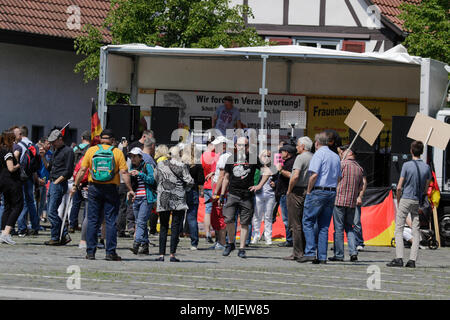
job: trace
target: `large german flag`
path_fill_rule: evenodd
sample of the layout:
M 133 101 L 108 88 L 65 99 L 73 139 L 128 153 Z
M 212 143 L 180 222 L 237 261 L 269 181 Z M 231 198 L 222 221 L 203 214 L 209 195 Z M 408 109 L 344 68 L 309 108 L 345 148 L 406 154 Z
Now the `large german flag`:
M 363 200 L 361 211 L 361 223 L 365 245 L 382 246 L 391 246 L 391 240 L 394 236 L 395 226 L 395 215 L 396 209 L 392 190 L 389 188 L 368 188 L 362 200 Z M 329 229 L 329 242 L 333 241 L 334 226 L 332 220 Z M 344 241 L 347 242 L 346 234 L 344 232 Z
M 101 124 L 99 119 L 97 110 L 94 98 L 92 98 L 91 121 L 91 139 L 101 134 L 102 130 Z

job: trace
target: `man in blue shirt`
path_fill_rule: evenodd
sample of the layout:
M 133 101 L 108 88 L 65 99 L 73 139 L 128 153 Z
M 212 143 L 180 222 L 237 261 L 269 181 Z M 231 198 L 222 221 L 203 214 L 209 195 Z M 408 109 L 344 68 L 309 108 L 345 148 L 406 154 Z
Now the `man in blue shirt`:
M 227 129 L 242 128 L 242 124 L 240 118 L 240 111 L 233 106 L 233 98 L 230 96 L 226 96 L 223 100 L 224 104 L 217 109 L 213 117 L 212 122 L 212 127 L 218 129 L 225 137 Z
M 336 194 L 336 188 L 341 176 L 340 157 L 328 148 L 328 137 L 326 132 L 322 132 L 316 136 L 315 143 L 316 151 L 311 160 L 309 167 L 310 177 L 308 183 L 307 193 L 304 205 L 304 212 L 302 221 L 306 244 L 304 256 L 296 261 L 301 263 L 311 261 L 316 264 L 320 263 L 325 265 L 327 258 L 328 236 L 328 230 L 331 220 Z M 314 230 L 316 222 L 318 226 L 318 239 Z
M 404 267 L 415 268 L 415 263 L 419 247 L 420 236 L 419 209 L 419 205 L 423 204 L 423 197 L 426 193 L 431 179 L 430 167 L 421 160 L 420 157 L 425 147 L 421 141 L 412 141 L 410 151 L 412 155 L 412 160 L 404 163 L 401 172 L 399 181 L 397 185 L 397 192 L 398 210 L 396 215 L 395 228 L 396 258 L 386 265 L 389 267 L 403 267 L 403 231 L 408 214 L 411 214 L 413 240 L 410 253 L 410 259 Z

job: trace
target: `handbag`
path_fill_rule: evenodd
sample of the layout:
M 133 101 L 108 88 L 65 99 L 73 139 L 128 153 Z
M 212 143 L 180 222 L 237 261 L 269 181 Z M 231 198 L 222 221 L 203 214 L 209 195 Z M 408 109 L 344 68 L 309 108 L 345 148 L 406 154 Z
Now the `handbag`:
M 170 161 L 171 160 L 165 160 L 167 161 L 167 165 L 172 173 L 176 176 L 176 178 L 182 182 L 183 188 L 184 189 L 187 191 L 191 189 L 187 187 L 187 183 L 176 173 L 174 171 L 171 166 Z

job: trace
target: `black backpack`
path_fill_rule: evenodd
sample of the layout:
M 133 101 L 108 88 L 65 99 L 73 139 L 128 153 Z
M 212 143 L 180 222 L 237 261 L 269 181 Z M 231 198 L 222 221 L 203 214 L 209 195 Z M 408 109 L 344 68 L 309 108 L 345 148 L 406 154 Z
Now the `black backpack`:
M 28 180 L 34 173 L 38 171 L 41 165 L 41 158 L 39 153 L 39 149 L 34 143 L 29 143 L 28 145 L 21 141 L 20 143 L 25 149 L 20 158 L 20 165 L 21 169 L 20 176 L 22 181 Z
M 78 145 L 76 151 L 74 151 L 74 166 L 76 166 L 80 160 L 85 154 L 87 150 L 89 147 L 89 145 L 87 145 L 83 148 L 80 148 L 80 145 Z

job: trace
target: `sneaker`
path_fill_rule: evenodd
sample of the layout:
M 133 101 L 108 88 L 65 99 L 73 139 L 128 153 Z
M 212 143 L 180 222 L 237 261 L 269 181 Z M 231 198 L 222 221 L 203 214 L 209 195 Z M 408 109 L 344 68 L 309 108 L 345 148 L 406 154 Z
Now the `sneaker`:
M 427 247 L 422 245 L 419 245 L 419 249 L 423 249 L 421 250 L 427 249 Z
M 60 241 L 60 245 L 64 245 L 68 244 L 72 240 L 70 236 L 68 234 Z
M 230 256 L 228 255 L 232 252 L 231 251 L 235 250 L 235 245 L 234 243 L 232 244 L 228 244 L 226 245 L 224 250 L 223 252 L 223 256 Z
M 86 259 L 89 260 L 95 260 L 95 255 L 91 253 L 89 253 L 86 255 Z
M 180 262 L 180 260 L 175 257 L 170 257 L 170 262 Z
M 50 246 L 58 246 L 60 245 L 60 241 L 56 240 L 48 240 L 50 241 L 45 241 L 44 244 Z
M 29 235 L 34 236 L 38 236 L 39 235 L 39 231 L 37 230 L 30 230 Z
M 10 235 L 13 236 L 18 236 L 18 232 L 17 231 L 13 229 L 12 231 L 11 229 Z
M 242 258 L 246 258 L 246 254 L 244 249 L 239 249 L 238 253 L 238 257 Z
M 102 239 L 98 242 L 97 247 L 99 249 L 105 249 L 105 246 L 104 239 Z
M 214 243 L 214 241 L 213 241 L 211 236 L 207 236 L 206 238 L 206 242 L 209 243 Z
M 18 236 L 22 238 L 28 235 L 29 234 L 28 230 L 24 230 L 26 231 L 20 231 L 18 232 Z
M 364 246 L 358 245 L 356 249 L 358 250 L 356 251 L 364 251 Z
M 311 261 L 315 260 L 315 257 L 313 256 L 305 256 L 298 258 L 296 261 L 299 263 L 311 262 Z
M 285 242 L 278 245 L 280 247 L 293 247 L 293 243 L 291 242 Z
M 259 242 L 260 238 L 259 236 L 255 236 L 255 238 L 254 236 L 251 242 L 251 244 L 257 244 Z
M 218 241 L 213 247 L 214 250 L 224 250 L 226 246 L 221 245 Z
M 133 254 L 137 255 L 139 250 L 140 244 L 141 243 L 133 242 L 133 246 L 129 249 L 131 250 Z
M 268 240 L 264 243 L 267 245 L 272 245 L 272 240 Z
M 115 253 L 113 254 L 107 254 L 105 259 L 108 261 L 121 261 L 121 257 L 119 256 Z
M 393 259 L 390 263 L 386 264 L 386 266 L 391 267 L 403 267 L 403 260 L 400 258 L 396 259 Z
M 327 263 L 326 260 L 323 260 L 315 259 L 311 262 L 314 264 L 325 264 Z
M 146 244 L 142 244 L 141 247 L 140 252 L 139 250 L 138 254 L 146 255 L 149 255 L 149 245 L 148 243 Z
M 405 267 L 409 268 L 413 268 L 417 267 L 415 266 L 415 262 L 414 260 L 410 260 L 406 263 Z
M 86 249 L 87 248 L 87 244 L 85 243 L 80 243 L 78 246 L 79 249 Z
M 191 251 L 195 251 L 199 249 L 198 248 L 194 246 L 191 246 L 190 249 Z
M 335 256 L 331 257 L 328 258 L 329 261 L 338 262 L 343 262 L 344 260 L 343 258 L 339 258 Z
M 358 261 L 357 255 L 353 255 L 350 257 L 350 261 L 352 262 L 354 262 Z
M 0 242 L 3 242 L 10 245 L 15 245 L 16 243 L 17 242 L 13 241 L 10 234 L 6 235 L 4 235 L 0 234 Z

